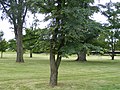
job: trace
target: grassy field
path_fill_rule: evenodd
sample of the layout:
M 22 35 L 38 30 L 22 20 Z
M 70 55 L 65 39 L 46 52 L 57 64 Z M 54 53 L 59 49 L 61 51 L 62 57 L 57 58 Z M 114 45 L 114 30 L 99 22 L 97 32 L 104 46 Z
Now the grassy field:
M 0 90 L 120 90 L 120 57 L 116 57 L 116 60 L 112 61 L 108 56 L 91 56 L 87 57 L 88 61 L 89 62 L 76 62 L 74 61 L 76 57 L 74 56 L 70 57 L 67 59 L 65 58 L 63 59 L 59 69 L 59 73 L 58 86 L 54 87 L 56 88 L 51 88 L 49 85 L 49 60 L 49 56 L 45 54 L 35 54 L 34 53 L 33 58 L 29 58 L 29 54 L 25 54 L 24 56 L 25 60 L 25 63 L 20 64 L 15 62 L 15 57 L 16 57 L 15 53 L 5 53 L 3 58 L 1 59 L 0 60 Z

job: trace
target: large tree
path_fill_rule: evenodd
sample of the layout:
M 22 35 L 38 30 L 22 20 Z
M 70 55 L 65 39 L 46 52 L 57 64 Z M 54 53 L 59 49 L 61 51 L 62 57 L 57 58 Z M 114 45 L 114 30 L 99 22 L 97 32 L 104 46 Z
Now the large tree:
M 28 5 L 27 7 L 28 3 L 27 0 L 0 0 L 0 7 L 3 13 L 7 15 L 6 16 L 10 19 L 9 20 L 11 23 L 12 25 L 13 23 L 15 36 L 17 47 L 17 55 L 16 62 L 24 62 L 23 55 L 23 48 L 22 41 L 23 33 L 22 35 L 23 29 L 23 25 L 25 21 L 26 13 L 27 15 Z
M 43 3 L 39 1 L 35 3 L 35 6 L 39 6 L 40 8 L 42 7 L 41 11 L 47 15 L 45 16 L 47 16 L 45 20 L 50 20 L 49 29 L 49 33 L 48 33 L 50 41 L 50 84 L 51 86 L 55 86 L 57 85 L 58 73 L 58 68 L 59 68 L 62 57 L 72 53 L 76 51 L 79 47 L 78 43 L 79 44 L 80 44 L 83 37 L 84 24 L 88 24 L 85 22 L 90 22 L 84 17 L 89 14 L 91 15 L 92 12 L 89 7 L 89 9 L 83 8 L 84 5 L 86 5 L 86 3 L 93 3 L 94 0 L 81 0 L 83 1 L 77 0 L 44 0 L 44 2 Z
M 98 49 L 96 47 L 92 42 L 93 40 L 99 36 L 103 29 L 102 28 L 101 24 L 98 23 L 92 20 L 88 19 L 85 25 L 83 26 L 85 27 L 83 31 L 82 30 L 83 33 L 82 34 L 83 38 L 80 39 L 80 44 L 79 44 L 81 48 L 80 49 L 77 53 L 78 58 L 77 59 L 76 61 L 87 61 L 86 57 L 87 51 L 89 54 L 89 51 L 93 49 L 93 50 Z

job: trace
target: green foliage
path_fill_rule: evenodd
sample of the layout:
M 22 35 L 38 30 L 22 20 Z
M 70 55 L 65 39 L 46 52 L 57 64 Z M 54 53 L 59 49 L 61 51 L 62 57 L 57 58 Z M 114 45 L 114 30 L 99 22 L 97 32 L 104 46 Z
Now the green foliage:
M 120 39 L 116 44 L 116 50 L 120 51 Z
M 26 29 L 26 31 L 25 29 L 26 33 L 23 38 L 24 45 L 24 49 L 25 48 L 28 50 L 32 50 L 34 47 L 36 40 L 37 38 L 38 40 L 38 36 L 36 35 L 34 30 L 32 29 Z
M 8 47 L 8 44 L 6 40 L 4 38 L 1 42 L 0 40 L 0 50 L 1 52 L 5 52 Z
M 117 41 L 118 43 L 120 39 L 119 38 L 120 31 L 119 30 L 120 27 L 119 26 L 120 19 L 119 18 L 120 4 L 120 3 L 116 2 L 118 3 L 114 3 L 111 2 L 107 3 L 106 3 L 105 7 L 104 5 L 100 5 L 103 9 L 104 7 L 103 11 L 101 11 L 103 15 L 107 17 L 108 24 L 107 22 L 104 26 L 106 31 L 105 30 L 106 35 L 105 33 L 105 38 L 109 45 L 107 46 L 110 47 L 111 47 L 112 49 L 112 45 L 117 43 Z M 113 48 L 117 48 L 115 47 L 113 47 Z
M 79 48 L 81 48 L 81 45 L 84 46 L 83 43 L 90 43 L 92 39 L 97 37 L 101 31 L 102 29 L 101 25 L 90 19 L 89 17 L 93 15 L 94 12 L 98 12 L 98 8 L 97 6 L 89 5 L 91 4 L 95 1 L 93 0 L 81 0 L 83 1 L 77 0 L 68 0 L 70 1 L 62 0 L 57 0 L 59 1 L 51 0 L 53 1 L 45 0 L 38 1 L 40 0 L 38 0 L 33 3 L 33 5 L 36 9 L 37 8 L 38 11 L 46 14 L 46 18 L 45 19 L 46 21 L 49 20 L 51 21 L 49 25 L 49 30 L 47 33 L 49 38 L 52 39 L 52 35 L 54 37 L 55 35 L 54 41 L 55 39 L 55 49 L 56 55 L 59 51 L 63 53 L 64 53 L 63 56 L 64 56 L 66 52 L 66 54 L 71 54 L 76 52 L 80 50 Z M 62 43 L 62 47 L 61 45 Z
M 18 22 L 21 26 L 23 22 L 24 23 L 25 18 L 27 11 L 27 5 L 28 7 L 27 3 L 28 4 L 27 0 L 15 1 L 17 0 L 0 0 L 0 7 L 2 11 L 3 15 L 1 16 L 4 20 L 5 16 L 9 18 L 10 20 L 9 19 L 10 23 L 11 23 L 15 25 L 16 25 Z
M 14 39 L 12 39 L 8 41 L 8 49 L 11 51 L 16 51 L 16 40 Z
M 106 5 L 100 5 L 103 9 L 103 11 L 101 11 L 103 15 L 107 17 L 108 24 L 107 22 L 104 26 L 107 31 L 107 33 L 105 37 L 106 37 L 106 41 L 108 42 L 108 47 L 110 48 L 109 51 L 111 50 L 112 51 L 111 58 L 112 56 L 112 60 L 114 60 L 115 53 L 114 53 L 116 49 L 116 45 L 119 40 L 119 33 L 120 35 L 119 27 L 120 29 L 119 24 L 120 20 L 119 15 L 120 7 L 120 3 L 116 2 L 118 3 L 112 3 L 111 0 L 108 4 L 107 2 Z
M 49 43 L 49 37 L 51 36 L 47 35 L 48 33 L 48 29 L 41 29 L 37 28 L 39 29 L 34 29 L 34 31 L 31 27 L 30 29 L 26 29 L 26 33 L 23 38 L 24 46 L 24 48 L 28 50 L 32 50 L 34 53 L 49 52 L 49 46 L 50 48 Z
M 3 52 L 7 51 L 5 50 L 8 49 L 8 44 L 6 40 L 4 39 L 0 41 L 0 47 L 1 55 L 1 59 L 3 56 Z
M 49 50 L 50 46 L 49 43 L 50 45 L 49 41 L 44 41 L 38 40 L 35 44 L 35 46 L 33 50 L 34 53 L 48 53 L 50 49 Z

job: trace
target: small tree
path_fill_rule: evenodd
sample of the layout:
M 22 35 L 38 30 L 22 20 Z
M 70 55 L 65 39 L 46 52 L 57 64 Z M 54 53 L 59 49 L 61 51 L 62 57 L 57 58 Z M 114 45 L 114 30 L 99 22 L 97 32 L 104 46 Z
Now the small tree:
M 6 42 L 4 38 L 1 42 L 0 40 L 0 47 L 1 55 L 1 59 L 3 56 L 3 52 L 5 52 L 8 47 L 8 45 L 7 40 Z
M 8 41 L 8 50 L 12 51 L 16 51 L 16 40 L 14 39 L 12 39 Z
M 32 58 L 33 48 L 34 50 L 35 44 L 36 42 L 39 37 L 39 36 L 36 35 L 36 30 L 34 30 L 32 28 L 24 30 L 26 31 L 26 33 L 23 38 L 24 48 L 30 51 L 30 58 Z

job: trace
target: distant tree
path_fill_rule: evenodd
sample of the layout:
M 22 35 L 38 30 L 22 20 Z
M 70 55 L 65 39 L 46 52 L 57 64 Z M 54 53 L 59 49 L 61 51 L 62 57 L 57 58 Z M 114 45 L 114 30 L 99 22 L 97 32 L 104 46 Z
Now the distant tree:
M 29 29 L 25 29 L 26 33 L 23 37 L 24 48 L 30 51 L 30 58 L 32 58 L 33 48 L 34 50 L 36 42 L 39 37 L 36 33 L 36 31 L 31 28 Z
M 6 40 L 4 39 L 0 41 L 0 47 L 1 55 L 1 59 L 3 56 L 3 52 L 5 52 L 8 47 L 8 44 Z
M 88 22 L 90 23 L 86 23 L 84 30 L 81 32 L 83 32 L 82 35 L 83 36 L 80 40 L 80 44 L 78 45 L 82 48 L 78 49 L 80 50 L 76 52 L 78 52 L 77 55 L 78 57 L 76 61 L 87 61 L 86 56 L 86 55 L 89 51 L 93 49 L 93 50 L 98 49 L 97 46 L 93 45 L 95 44 L 91 42 L 94 40 L 96 39 L 94 38 L 97 38 L 103 30 L 102 27 L 102 25 L 101 24 L 89 19 Z
M 106 41 L 106 30 L 103 30 L 96 39 L 95 37 L 91 42 L 93 45 L 99 47 L 95 49 L 92 50 L 95 51 L 96 53 L 103 54 L 109 50 L 108 43 Z
M 46 29 L 39 29 L 41 28 L 36 29 L 30 28 L 28 28 L 24 31 L 26 31 L 26 33 L 23 38 L 24 46 L 25 49 L 30 50 L 30 57 L 32 57 L 32 53 L 44 53 L 49 52 L 50 44 L 49 46 L 49 41 L 50 37 L 47 35 L 48 29 L 44 28 Z
M 11 51 L 16 51 L 16 40 L 14 39 L 12 39 L 8 41 L 8 49 Z
M 102 16 L 103 14 L 106 18 L 107 16 L 107 21 L 109 22 L 104 25 L 107 31 L 106 37 L 106 41 L 107 41 L 109 45 L 108 45 L 110 48 L 112 52 L 111 56 L 113 61 L 114 59 L 116 47 L 116 43 L 119 41 L 119 37 L 120 31 L 119 30 L 120 26 L 119 22 L 120 22 L 119 16 L 120 8 L 120 3 L 116 2 L 118 3 L 112 3 L 111 0 L 108 4 L 107 2 L 106 5 L 98 5 L 104 9 L 101 10 Z

